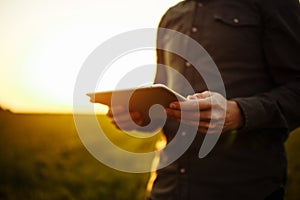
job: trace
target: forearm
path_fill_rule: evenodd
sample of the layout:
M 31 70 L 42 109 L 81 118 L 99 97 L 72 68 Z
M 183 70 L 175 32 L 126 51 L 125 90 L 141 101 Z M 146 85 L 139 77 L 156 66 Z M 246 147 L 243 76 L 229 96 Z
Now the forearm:
M 264 93 L 256 96 L 244 98 L 238 98 L 232 99 L 237 102 L 240 108 L 243 115 L 244 121 L 243 130 L 264 129 L 282 129 L 286 132 L 289 132 L 296 128 L 300 125 L 300 112 L 299 108 L 300 96 L 300 88 L 299 81 L 292 84 L 291 83 L 291 87 L 287 86 L 283 86 L 275 89 L 269 92 Z

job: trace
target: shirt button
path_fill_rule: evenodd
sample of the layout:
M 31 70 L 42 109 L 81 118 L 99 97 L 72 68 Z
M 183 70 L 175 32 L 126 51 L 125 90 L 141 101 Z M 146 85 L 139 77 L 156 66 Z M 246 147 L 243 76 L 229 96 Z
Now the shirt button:
M 234 18 L 233 21 L 234 23 L 238 24 L 240 22 L 238 18 Z
M 184 130 L 181 134 L 182 136 L 186 136 L 186 132 Z
M 181 168 L 180 171 L 181 175 L 182 174 L 186 173 L 186 169 L 185 168 Z
M 199 30 L 195 27 L 193 27 L 192 30 L 193 33 L 197 32 Z
M 185 65 L 187 67 L 191 67 L 191 64 L 188 62 L 186 62 Z
M 197 7 L 201 7 L 199 8 L 203 7 L 203 5 L 200 1 L 197 5 L 199 6 Z

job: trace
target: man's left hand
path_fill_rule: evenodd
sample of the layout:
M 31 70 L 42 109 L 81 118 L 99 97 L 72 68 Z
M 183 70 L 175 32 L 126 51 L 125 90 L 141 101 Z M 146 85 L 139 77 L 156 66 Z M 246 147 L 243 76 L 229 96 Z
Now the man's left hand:
M 243 124 L 243 117 L 240 109 L 238 105 L 235 101 L 225 99 L 221 94 L 213 92 L 206 91 L 204 92 L 195 94 L 187 97 L 189 99 L 184 102 L 172 102 L 166 110 L 168 117 L 174 119 L 178 122 L 193 126 L 198 126 L 198 131 L 201 133 L 217 133 L 224 132 L 236 129 L 241 128 Z

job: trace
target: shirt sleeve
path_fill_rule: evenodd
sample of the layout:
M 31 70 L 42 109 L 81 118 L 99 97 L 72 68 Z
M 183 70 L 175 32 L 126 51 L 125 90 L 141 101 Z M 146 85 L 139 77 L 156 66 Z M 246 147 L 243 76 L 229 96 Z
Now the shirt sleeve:
M 298 0 L 268 0 L 264 1 L 259 1 L 259 5 L 264 26 L 264 30 L 262 34 L 262 40 L 267 67 L 275 86 L 274 89 L 265 93 L 250 97 L 233 99 L 238 103 L 244 116 L 244 126 L 241 130 L 268 129 L 282 129 L 287 133 L 300 126 L 300 39 L 300 9 Z

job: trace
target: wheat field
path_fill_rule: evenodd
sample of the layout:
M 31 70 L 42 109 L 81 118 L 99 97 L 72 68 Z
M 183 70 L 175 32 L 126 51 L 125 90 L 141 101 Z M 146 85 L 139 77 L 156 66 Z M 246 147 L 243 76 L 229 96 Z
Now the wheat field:
M 91 155 L 85 148 L 80 140 L 75 127 L 72 115 L 46 114 L 16 114 L 0 111 L 0 200 L 83 200 L 140 200 L 145 198 L 147 184 L 149 177 L 149 173 L 135 174 L 121 172 L 110 168 L 102 164 Z M 300 140 L 299 131 L 295 131 L 291 135 L 286 144 L 289 164 L 287 190 L 286 200 L 295 200 L 300 199 L 300 152 Z M 98 119 L 112 134 L 108 137 L 115 143 L 126 150 L 139 152 L 152 151 L 155 147 L 155 143 L 161 136 L 158 134 L 146 140 L 139 139 L 135 139 L 114 129 L 110 124 L 106 116 L 99 116 Z

